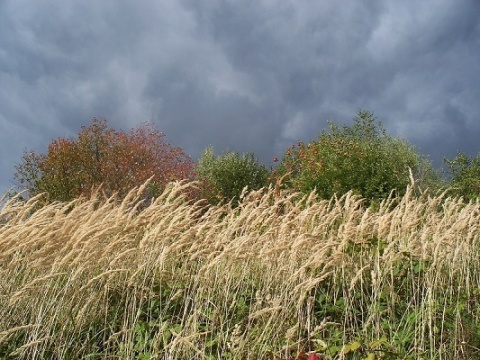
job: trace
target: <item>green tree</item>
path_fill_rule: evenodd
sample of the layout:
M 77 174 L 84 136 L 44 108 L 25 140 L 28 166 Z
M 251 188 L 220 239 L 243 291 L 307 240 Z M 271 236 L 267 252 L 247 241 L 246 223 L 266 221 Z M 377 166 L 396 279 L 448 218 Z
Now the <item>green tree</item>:
M 205 149 L 196 167 L 196 175 L 201 184 L 200 196 L 205 199 L 211 204 L 224 203 L 232 200 L 232 205 L 237 205 L 241 194 L 245 187 L 249 190 L 256 190 L 268 185 L 270 172 L 258 162 L 253 153 L 248 153 L 241 155 L 235 152 L 228 151 L 220 156 L 215 156 L 212 145 Z
M 15 178 L 22 189 L 28 190 L 29 195 L 46 193 L 49 201 L 67 201 L 80 196 L 89 196 L 92 190 L 100 186 L 108 195 L 116 192 L 123 196 L 134 187 L 141 185 L 150 178 L 153 178 L 150 189 L 158 192 L 171 180 L 192 179 L 194 162 L 180 148 L 172 146 L 165 141 L 164 134 L 154 128 L 153 124 L 144 124 L 128 132 L 118 131 L 108 127 L 105 119 L 93 119 L 90 125 L 82 128 L 76 139 L 58 138 L 50 143 L 46 154 L 38 154 L 32 151 L 25 151 L 20 164 L 16 166 Z
M 413 146 L 406 141 L 388 136 L 382 124 L 378 122 L 371 112 L 365 111 L 359 111 L 353 119 L 353 125 L 340 127 L 329 122 L 329 132 L 324 131 L 319 134 L 317 141 L 313 141 L 306 145 L 301 143 L 288 149 L 284 155 L 278 170 L 278 176 L 286 176 L 285 182 L 290 187 L 298 191 L 307 193 L 315 189 L 319 196 L 323 198 L 331 198 L 334 194 L 341 195 L 351 190 L 355 193 L 371 200 L 379 200 L 389 196 L 393 190 L 398 195 L 402 195 L 411 182 L 410 175 L 410 169 L 419 186 L 426 187 L 435 184 L 436 175 L 427 159 L 420 155 Z
M 463 196 L 467 201 L 477 199 L 480 195 L 480 154 L 475 157 L 460 152 L 452 159 L 445 158 L 444 161 L 448 169 L 450 177 L 450 186 L 452 193 L 456 196 Z

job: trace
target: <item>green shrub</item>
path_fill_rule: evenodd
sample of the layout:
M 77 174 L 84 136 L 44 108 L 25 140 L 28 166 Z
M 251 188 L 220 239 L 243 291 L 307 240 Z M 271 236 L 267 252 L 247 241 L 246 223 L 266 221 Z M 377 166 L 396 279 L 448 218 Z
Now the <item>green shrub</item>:
M 444 159 L 444 161 L 447 165 L 450 177 L 450 182 L 451 190 L 455 196 L 463 196 L 467 201 L 475 199 L 480 196 L 480 154 L 475 157 L 462 153 L 458 153 L 454 159 Z
M 206 148 L 198 162 L 196 169 L 196 174 L 197 178 L 201 183 L 201 196 L 211 204 L 224 203 L 232 200 L 233 205 L 237 205 L 245 186 L 250 190 L 256 190 L 267 185 L 269 177 L 269 171 L 255 158 L 254 153 L 248 153 L 241 155 L 235 152 L 228 151 L 220 156 L 215 156 L 213 148 L 210 146 Z
M 323 198 L 331 198 L 334 194 L 341 195 L 351 190 L 356 194 L 370 200 L 378 200 L 388 197 L 393 190 L 398 195 L 402 195 L 411 182 L 410 169 L 418 185 L 424 187 L 436 184 L 436 175 L 428 161 L 417 152 L 415 148 L 406 141 L 388 136 L 382 125 L 376 121 L 372 113 L 365 111 L 359 111 L 353 120 L 353 125 L 340 127 L 329 122 L 329 132 L 325 131 L 320 133 L 317 141 L 312 141 L 307 145 L 299 143 L 286 151 L 278 170 L 278 176 L 286 176 L 285 183 L 295 190 L 307 193 L 315 189 L 319 196 Z

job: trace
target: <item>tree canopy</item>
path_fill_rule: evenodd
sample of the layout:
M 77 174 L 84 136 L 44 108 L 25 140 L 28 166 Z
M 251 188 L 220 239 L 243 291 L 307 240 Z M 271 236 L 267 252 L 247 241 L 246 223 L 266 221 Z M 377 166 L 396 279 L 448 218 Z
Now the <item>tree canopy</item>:
M 341 195 L 351 191 L 369 200 L 381 199 L 389 196 L 393 190 L 399 196 L 405 191 L 410 182 L 410 170 L 424 183 L 426 175 L 433 176 L 429 162 L 417 152 L 415 148 L 403 139 L 394 138 L 388 135 L 380 122 L 378 122 L 372 113 L 367 111 L 359 111 L 353 120 L 353 125 L 341 127 L 332 123 L 329 124 L 329 131 L 324 131 L 319 134 L 318 139 L 307 144 L 300 143 L 288 149 L 284 155 L 278 171 L 279 176 L 285 176 L 287 185 L 299 191 L 308 192 L 315 190 L 321 198 L 331 198 L 334 194 Z
M 169 181 L 193 178 L 193 162 L 181 148 L 172 146 L 165 141 L 165 135 L 150 124 L 146 123 L 128 132 L 120 131 L 108 127 L 105 119 L 94 118 L 89 126 L 82 127 L 76 139 L 59 138 L 51 142 L 46 154 L 38 154 L 32 151 L 25 151 L 20 164 L 16 166 L 15 177 L 21 188 L 28 190 L 30 195 L 46 193 L 50 201 L 67 201 L 80 196 L 89 196 L 91 191 L 102 185 L 102 190 L 109 194 L 116 192 L 123 196 L 134 187 L 140 185 L 152 177 L 152 189 L 161 189 Z
M 200 158 L 196 168 L 196 176 L 201 184 L 201 191 L 200 196 L 205 198 L 209 203 L 214 204 L 227 201 L 232 201 L 234 205 L 238 202 L 241 194 L 245 187 L 249 190 L 255 190 L 268 185 L 269 172 L 255 157 L 254 153 L 246 153 L 241 155 L 237 152 L 227 151 L 223 154 L 217 157 L 214 153 L 213 147 L 209 146 L 205 150 Z

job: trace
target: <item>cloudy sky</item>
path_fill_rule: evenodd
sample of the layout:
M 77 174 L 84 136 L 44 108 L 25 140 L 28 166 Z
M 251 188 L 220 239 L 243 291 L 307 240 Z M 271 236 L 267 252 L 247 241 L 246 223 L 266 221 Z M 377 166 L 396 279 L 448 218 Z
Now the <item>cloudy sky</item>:
M 44 153 L 49 142 L 58 137 L 72 137 L 94 117 L 105 117 L 112 127 L 126 130 L 151 119 L 173 144 L 180 146 L 196 160 L 207 145 L 212 144 L 218 154 L 228 149 L 240 152 L 254 152 L 267 166 L 293 142 L 314 140 L 329 120 L 348 125 L 358 109 L 370 110 L 382 121 L 389 134 L 406 138 L 439 165 L 444 156 L 452 157 L 459 151 L 475 155 L 480 147 L 480 0 L 345 0 L 339 1 L 301 0 L 135 0 L 38 0 L 0 0 L 0 193 L 13 186 L 14 164 L 19 162 L 25 148 Z

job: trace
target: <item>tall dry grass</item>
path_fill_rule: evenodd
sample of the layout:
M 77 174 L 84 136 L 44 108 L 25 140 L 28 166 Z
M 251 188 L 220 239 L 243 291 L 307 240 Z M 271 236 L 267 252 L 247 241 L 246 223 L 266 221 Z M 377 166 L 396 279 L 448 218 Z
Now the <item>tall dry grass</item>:
M 328 201 L 286 193 L 280 195 L 272 189 L 264 189 L 247 195 L 237 208 L 222 206 L 206 209 L 188 202 L 182 195 L 190 184 L 173 185 L 148 207 L 137 207 L 143 189 L 133 190 L 123 201 L 98 195 L 92 199 L 38 206 L 40 196 L 27 201 L 11 200 L 1 209 L 0 243 L 0 357 L 24 359 L 216 359 L 272 359 L 276 356 L 285 358 L 301 350 L 325 354 L 325 358 L 412 359 L 475 359 L 479 357 L 480 264 L 479 243 L 480 204 L 448 198 L 444 195 L 414 197 L 411 190 L 402 198 L 385 201 L 375 210 L 364 208 L 362 200 L 349 194 Z

